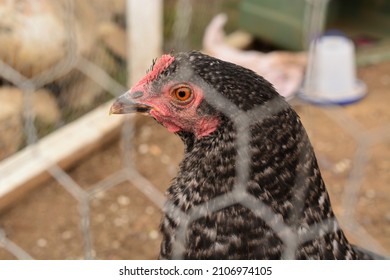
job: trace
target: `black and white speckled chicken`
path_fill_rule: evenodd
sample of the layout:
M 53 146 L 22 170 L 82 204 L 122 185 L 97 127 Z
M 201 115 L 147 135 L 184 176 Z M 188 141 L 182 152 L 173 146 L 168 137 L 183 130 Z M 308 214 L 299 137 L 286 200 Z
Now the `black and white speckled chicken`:
M 311 144 L 298 116 L 268 82 L 248 69 L 196 52 L 173 55 L 163 55 L 141 81 L 117 99 L 111 108 L 111 113 L 118 114 L 137 112 L 147 113 L 170 131 L 178 134 L 185 144 L 185 155 L 178 174 L 167 191 L 167 205 L 161 225 L 163 237 L 160 254 L 161 259 L 183 258 L 188 259 L 281 259 L 285 258 L 306 259 L 370 259 L 376 256 L 350 244 L 339 226 L 332 210 L 330 202 Z M 247 141 L 247 149 L 241 145 Z

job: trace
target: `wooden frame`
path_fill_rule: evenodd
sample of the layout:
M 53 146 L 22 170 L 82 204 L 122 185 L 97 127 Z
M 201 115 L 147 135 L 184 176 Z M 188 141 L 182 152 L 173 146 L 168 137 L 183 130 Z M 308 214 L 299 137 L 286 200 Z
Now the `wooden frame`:
M 35 144 L 27 147 L 10 157 L 0 162 L 0 210 L 4 209 L 18 199 L 50 178 L 50 174 L 46 171 L 53 165 L 57 165 L 64 169 L 68 168 L 73 164 L 118 135 L 125 117 L 122 115 L 109 116 L 109 110 L 112 100 L 82 117 L 45 137 Z

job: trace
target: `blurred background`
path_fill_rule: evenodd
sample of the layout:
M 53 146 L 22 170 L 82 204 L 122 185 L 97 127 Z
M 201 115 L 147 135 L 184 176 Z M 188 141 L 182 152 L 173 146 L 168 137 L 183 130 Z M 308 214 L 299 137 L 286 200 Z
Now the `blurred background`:
M 337 216 L 349 239 L 358 245 L 389 256 L 390 252 L 390 105 L 390 0 L 152 0 L 84 0 L 0 0 L 0 259 L 154 259 L 158 256 L 160 240 L 159 225 L 164 193 L 175 174 L 183 154 L 181 141 L 149 118 L 141 116 L 108 116 L 108 110 L 113 98 L 124 92 L 146 72 L 153 60 L 164 52 L 176 52 L 196 49 L 251 69 L 269 79 L 300 115 L 314 147 Z

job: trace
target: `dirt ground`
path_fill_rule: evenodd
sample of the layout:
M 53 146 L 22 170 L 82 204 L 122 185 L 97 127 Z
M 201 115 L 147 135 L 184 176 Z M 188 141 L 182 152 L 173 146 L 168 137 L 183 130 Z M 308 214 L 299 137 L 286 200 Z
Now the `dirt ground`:
M 305 125 L 317 154 L 323 175 L 332 199 L 334 209 L 349 237 L 353 242 L 372 249 L 380 249 L 390 255 L 390 139 L 389 135 L 390 127 L 390 62 L 377 65 L 367 66 L 359 69 L 358 77 L 368 84 L 368 96 L 360 102 L 338 109 L 319 107 L 293 102 Z M 0 227 L 4 229 L 7 238 L 19 246 L 35 259 L 84 259 L 84 243 L 80 226 L 81 220 L 78 203 L 59 183 L 53 180 L 43 185 L 9 209 L 0 213 Z M 158 228 L 161 215 L 159 208 L 133 184 L 126 181 L 104 192 L 97 193 L 90 201 L 90 228 L 94 251 L 93 257 L 99 259 L 155 259 L 158 255 L 160 239 Z M 175 173 L 183 153 L 183 146 L 179 139 L 146 117 L 138 117 L 135 126 L 135 133 L 132 151 L 124 151 L 122 139 L 108 144 L 69 170 L 69 174 L 82 188 L 89 189 L 103 179 L 123 169 L 124 154 L 130 155 L 138 172 L 153 183 L 161 193 L 165 191 Z M 358 181 L 348 188 L 349 174 L 363 162 L 363 167 L 357 170 L 357 176 L 363 175 L 361 186 Z M 0 247 L 0 259 L 13 259 L 16 257 Z M 356 202 L 352 199 L 354 191 L 358 194 Z M 341 122 L 336 120 L 352 119 L 352 121 Z M 363 150 L 362 157 L 355 154 Z M 352 208 L 345 209 L 350 204 Z

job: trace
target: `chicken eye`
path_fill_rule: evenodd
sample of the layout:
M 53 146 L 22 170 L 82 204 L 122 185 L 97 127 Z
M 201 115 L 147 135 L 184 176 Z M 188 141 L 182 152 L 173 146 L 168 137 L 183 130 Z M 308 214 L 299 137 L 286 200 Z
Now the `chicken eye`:
M 192 91 L 189 87 L 185 86 L 183 86 L 181 87 L 175 88 L 173 91 L 173 95 L 178 101 L 183 102 L 191 100 L 192 96 Z

